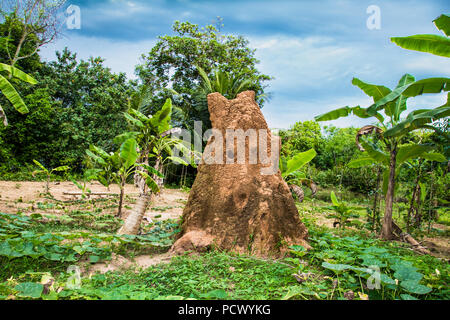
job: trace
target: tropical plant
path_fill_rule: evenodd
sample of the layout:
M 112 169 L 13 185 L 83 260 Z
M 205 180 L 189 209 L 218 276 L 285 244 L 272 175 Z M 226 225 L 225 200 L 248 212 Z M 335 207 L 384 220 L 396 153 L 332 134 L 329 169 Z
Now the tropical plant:
M 33 160 L 33 162 L 41 169 L 36 170 L 33 172 L 33 176 L 37 175 L 38 174 L 45 174 L 46 176 L 46 193 L 49 193 L 49 186 L 51 177 L 54 172 L 61 172 L 68 171 L 70 168 L 67 166 L 60 166 L 53 169 L 48 169 L 44 167 L 41 163 L 36 160 Z
M 359 226 L 360 224 L 359 220 L 351 220 L 356 219 L 360 217 L 356 212 L 362 208 L 358 207 L 351 207 L 346 204 L 343 201 L 339 202 L 333 190 L 330 197 L 333 205 L 327 208 L 336 211 L 333 213 L 327 215 L 327 218 L 334 218 L 335 220 L 333 224 L 335 228 L 338 224 L 340 228 L 344 228 L 349 225 Z
M 450 57 L 450 15 L 443 14 L 437 18 L 433 21 L 436 27 L 445 34 L 445 36 L 430 34 L 422 34 L 404 37 L 392 37 L 390 40 L 399 46 L 405 49 L 413 50 L 423 52 L 431 53 L 435 55 L 446 57 Z
M 304 198 L 304 192 L 300 185 L 305 184 L 312 190 L 313 196 L 317 191 L 317 187 L 313 180 L 307 178 L 305 173 L 299 170 L 302 168 L 313 159 L 317 154 L 313 148 L 305 152 L 299 153 L 290 159 L 284 157 L 280 157 L 280 169 L 282 176 L 291 189 L 297 197 L 300 203 Z
M 375 160 L 388 167 L 384 175 L 384 188 L 386 196 L 384 217 L 382 231 L 382 237 L 386 239 L 393 239 L 392 209 L 395 189 L 396 169 L 402 163 L 411 158 L 416 158 L 423 154 L 432 150 L 434 146 L 413 144 L 401 146 L 401 138 L 411 131 L 422 128 L 434 128 L 430 124 L 436 120 L 450 115 L 450 100 L 443 106 L 432 109 L 424 109 L 412 111 L 403 121 L 400 115 L 407 110 L 407 98 L 416 96 L 426 93 L 436 93 L 449 90 L 450 78 L 433 78 L 416 81 L 412 75 L 405 74 L 400 80 L 396 88 L 391 90 L 384 86 L 366 83 L 356 78 L 351 82 L 372 98 L 375 103 L 367 108 L 347 106 L 316 117 L 316 121 L 330 121 L 353 114 L 361 118 L 375 117 L 378 121 L 381 128 L 370 124 L 360 129 L 356 138 L 357 145 L 361 151 L 366 151 L 368 156 L 358 161 L 363 162 L 371 162 Z M 368 140 L 363 141 L 362 137 L 371 135 L 377 139 L 375 143 Z M 387 122 L 381 112 L 382 110 L 388 118 Z M 384 151 L 379 146 L 377 142 L 382 144 Z
M 201 67 L 197 66 L 198 71 L 202 79 L 202 85 L 201 87 L 205 96 L 211 93 L 217 92 L 221 94 L 228 99 L 235 99 L 238 94 L 249 89 L 251 87 L 252 83 L 251 79 L 246 78 L 246 75 L 242 73 L 235 75 L 229 73 L 224 71 L 218 70 L 214 70 L 213 69 L 211 79 L 208 75 Z M 258 99 L 259 97 L 255 98 Z
M 172 108 L 173 108 L 171 99 L 167 99 L 162 108 L 152 116 L 147 116 L 137 110 L 130 108 L 128 112 L 124 114 L 132 130 L 116 137 L 115 142 L 118 143 L 124 139 L 132 137 L 137 140 L 139 147 L 139 164 L 136 171 L 140 176 L 135 177 L 135 182 L 140 190 L 140 195 L 135 207 L 125 222 L 124 226 L 119 231 L 119 233 L 126 234 L 137 234 L 144 214 L 147 207 L 151 200 L 153 194 L 158 193 L 163 184 L 163 179 L 164 175 L 160 173 L 164 170 L 165 162 L 170 161 L 187 166 L 190 164 L 195 166 L 195 153 L 191 152 L 190 147 L 185 145 L 183 141 L 172 135 L 180 130 L 172 127 L 171 124 Z M 191 164 L 173 154 L 174 148 L 180 150 L 191 158 Z M 149 190 L 146 189 L 148 179 L 155 181 L 155 185 Z M 152 166 L 149 165 L 151 160 Z
M 406 226 L 407 232 L 410 232 L 410 228 L 411 224 L 412 214 L 415 209 L 416 212 L 415 218 L 417 227 L 420 222 L 421 210 L 425 203 L 427 192 L 427 188 L 425 184 L 421 182 L 423 176 L 423 172 L 424 168 L 428 161 L 433 162 L 446 162 L 447 160 L 445 156 L 439 153 L 424 153 L 420 159 L 412 159 L 404 163 L 409 167 L 414 170 L 416 176 L 414 182 L 413 186 L 413 190 L 410 199 L 410 205 L 406 217 Z
M 98 175 L 101 170 L 99 169 L 88 169 L 84 171 L 82 176 L 81 183 L 76 180 L 72 177 L 70 179 L 75 186 L 81 191 L 81 198 L 84 199 L 91 193 L 91 191 L 88 186 L 88 182 L 98 179 Z
M 23 81 L 34 85 L 38 82 L 32 77 L 18 69 L 12 66 L 2 63 L 0 63 L 0 90 L 4 96 L 8 99 L 14 108 L 19 112 L 23 114 L 30 112 L 21 97 L 13 86 L 7 78 L 1 74 L 1 72 L 7 72 L 10 79 L 15 79 Z M 4 126 L 7 126 L 8 124 L 7 118 L 5 112 L 0 105 L 0 119 L 3 119 Z
M 108 187 L 112 183 L 118 184 L 120 191 L 118 211 L 117 216 L 121 218 L 122 214 L 123 202 L 125 194 L 125 187 L 127 180 L 133 173 L 142 175 L 145 184 L 154 191 L 160 190 L 159 189 L 153 178 L 144 172 L 136 169 L 138 167 L 143 167 L 158 176 L 162 176 L 162 174 L 145 164 L 135 162 L 140 158 L 137 150 L 138 146 L 136 140 L 133 138 L 127 138 L 121 145 L 117 152 L 110 154 L 99 148 L 92 145 L 90 150 L 86 150 L 87 155 L 93 160 L 95 166 L 99 167 L 95 173 L 96 179 L 105 186 Z

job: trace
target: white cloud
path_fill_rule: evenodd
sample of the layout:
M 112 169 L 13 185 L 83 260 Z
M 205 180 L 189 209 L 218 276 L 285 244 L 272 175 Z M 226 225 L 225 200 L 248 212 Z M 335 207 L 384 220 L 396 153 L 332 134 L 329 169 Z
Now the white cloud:
M 369 43 L 365 42 L 339 42 L 330 37 L 303 37 L 272 36 L 268 37 L 250 37 L 250 45 L 257 49 L 256 56 L 261 62 L 259 67 L 262 72 L 271 75 L 277 78 L 270 85 L 269 91 L 273 93 L 273 99 L 266 104 L 263 111 L 271 127 L 286 128 L 298 121 L 311 120 L 316 116 L 338 107 L 360 105 L 364 107 L 369 106 L 372 102 L 361 90 L 351 84 L 351 79 L 355 76 L 367 82 L 394 87 L 404 73 L 410 73 L 419 78 L 435 76 L 450 76 L 450 65 L 448 60 L 438 57 L 416 52 L 406 52 L 402 49 L 380 47 L 378 42 Z M 439 106 L 445 97 L 437 95 L 431 95 L 412 99 L 409 105 L 413 108 Z M 360 125 L 362 121 L 354 116 L 332 122 L 336 126 Z
M 134 73 L 134 69 L 143 53 L 148 53 L 155 44 L 156 40 L 147 40 L 135 42 L 129 42 L 94 38 L 78 36 L 62 39 L 54 44 L 49 45 L 41 50 L 41 55 L 45 60 L 50 61 L 56 59 L 55 51 L 62 51 L 67 46 L 72 52 L 77 53 L 77 58 L 85 60 L 92 56 L 97 57 L 99 56 L 105 59 L 105 65 L 111 68 L 114 73 L 125 72 L 129 78 L 135 78 Z

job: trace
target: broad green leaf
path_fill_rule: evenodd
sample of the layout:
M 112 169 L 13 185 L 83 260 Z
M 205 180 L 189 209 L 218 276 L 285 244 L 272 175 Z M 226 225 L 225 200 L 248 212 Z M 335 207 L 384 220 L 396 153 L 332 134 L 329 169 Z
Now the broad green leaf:
M 401 300 L 420 300 L 410 295 L 406 294 L 402 294 L 399 296 L 403 299 Z
M 98 156 L 88 149 L 86 150 L 86 154 L 90 157 L 96 162 L 97 162 L 102 165 L 106 165 L 106 162 L 102 157 Z
M 145 115 L 137 110 L 133 109 L 130 109 L 128 112 L 133 116 L 138 119 L 143 123 L 146 123 L 151 119 Z
M 287 175 L 296 171 L 303 167 L 303 166 L 311 161 L 317 154 L 317 153 L 314 149 L 310 149 L 310 150 L 298 154 L 293 157 L 287 161 L 287 169 L 285 173 Z
M 334 205 L 334 206 L 338 207 L 340 205 L 339 201 L 338 201 L 336 196 L 333 190 L 331 193 L 331 198 L 332 202 Z
M 155 193 L 159 193 L 160 191 L 160 189 L 158 185 L 152 177 L 145 172 L 138 170 L 137 169 L 136 173 L 142 176 L 145 180 L 147 186 Z
M 443 91 L 446 92 L 450 90 L 450 78 L 426 78 L 428 79 L 423 79 L 409 84 L 401 88 L 407 87 L 402 93 L 405 97 L 413 97 L 421 95 L 425 93 L 439 93 Z
M 400 285 L 407 291 L 411 293 L 418 294 L 426 294 L 432 291 L 432 289 L 426 286 L 419 284 L 418 281 L 414 280 L 409 280 L 407 281 L 402 281 Z
M 446 162 L 447 160 L 447 158 L 443 155 L 439 153 L 425 153 L 421 155 L 421 158 L 431 161 L 440 162 Z
M 419 182 L 420 188 L 420 199 L 423 204 L 426 198 L 427 192 L 427 188 L 425 184 L 421 182 Z
M 33 160 L 34 163 L 41 168 L 44 172 L 48 172 L 48 171 L 41 163 L 36 160 Z
M 367 109 L 363 108 L 359 107 L 361 106 L 357 106 L 353 108 L 352 109 L 352 113 L 356 116 L 360 118 L 368 118 L 373 117 L 367 111 Z M 380 123 L 384 123 L 384 118 L 381 114 L 377 112 L 373 116 L 377 118 L 377 119 Z
M 448 37 L 450 36 L 450 16 L 443 14 L 437 18 L 433 21 L 437 28 L 440 30 Z
M 57 167 L 52 170 L 52 171 L 61 172 L 69 170 L 71 168 L 68 166 L 59 166 L 61 167 Z
M 407 145 L 399 147 L 396 160 L 397 164 L 398 165 L 399 165 L 412 158 L 417 158 L 419 157 L 424 153 L 431 151 L 433 148 L 433 146 L 425 145 Z
M 381 282 L 382 282 L 386 284 L 394 285 L 396 284 L 395 280 L 394 280 L 385 274 L 381 273 L 383 274 L 380 274 L 380 278 Z
M 136 131 L 132 131 L 130 132 L 126 132 L 115 137 L 113 141 L 115 142 L 113 143 L 120 145 L 127 140 L 131 138 L 136 139 L 140 134 L 141 133 Z
M 407 102 L 407 97 L 400 95 L 392 104 L 391 102 L 390 108 L 392 108 L 392 115 L 395 121 L 399 121 L 401 113 L 407 109 L 406 100 Z M 405 74 L 400 80 L 396 88 L 403 87 L 412 83 L 416 80 L 415 79 L 412 75 L 408 74 Z
M 134 164 L 135 164 L 137 159 L 138 159 L 139 155 L 137 151 L 137 144 L 136 140 L 131 138 L 127 140 L 121 145 L 120 150 L 120 156 L 123 162 L 125 167 L 128 168 Z
M 95 255 L 91 255 L 90 257 L 89 255 L 90 262 L 93 263 L 97 263 L 100 259 L 100 257 Z
M 90 150 L 94 151 L 95 152 L 105 159 L 107 159 L 111 156 L 107 152 L 100 148 L 94 145 L 90 145 Z
M 391 38 L 392 42 L 405 49 L 412 50 L 429 53 L 440 56 L 446 57 L 450 57 L 450 38 L 438 35 L 428 34 L 420 34 L 404 37 L 395 37 Z
M 329 269 L 335 272 L 338 272 L 353 268 L 352 267 L 352 266 L 345 264 L 331 264 L 327 262 L 323 262 L 322 265 L 323 268 Z
M 31 84 L 34 85 L 38 83 L 34 78 L 15 67 L 1 63 L 0 64 L 0 71 L 6 71 L 11 74 L 14 78 L 20 79 L 20 80 Z
M 369 96 L 373 98 L 374 102 L 376 102 L 391 92 L 391 90 L 385 86 L 369 84 L 364 82 L 357 78 L 353 78 L 352 83 L 353 85 L 357 86 L 365 93 Z
M 439 93 L 442 91 L 450 91 L 450 78 L 427 78 L 429 79 L 424 79 L 407 84 L 408 85 L 398 87 L 390 93 L 369 107 L 366 111 L 371 115 L 375 115 L 377 111 L 383 109 L 386 105 L 386 104 L 395 100 L 401 95 L 403 95 L 406 97 L 413 97 L 427 93 Z
M 358 168 L 366 166 L 373 165 L 375 162 L 373 158 L 369 157 L 360 157 L 362 158 L 355 159 L 350 161 L 347 165 L 350 168 Z
M 423 275 L 415 270 L 410 268 L 405 267 L 400 269 L 399 269 L 394 273 L 394 277 L 399 280 L 402 281 L 415 281 L 419 282 L 423 277 Z
M 15 89 L 6 78 L 1 75 L 0 76 L 0 90 L 3 94 L 11 103 L 16 110 L 20 113 L 24 114 L 29 112 L 28 108 L 27 107 L 22 99 Z
M 128 113 L 124 113 L 125 118 L 132 124 L 137 127 L 142 128 L 146 127 L 145 126 L 140 120 L 135 118 L 129 114 Z
M 172 112 L 172 103 L 171 99 L 166 99 L 166 101 L 161 110 L 160 110 L 152 117 L 150 121 L 153 127 L 157 128 L 158 134 L 162 134 L 164 132 L 168 131 L 170 128 L 170 124 Z
M 171 157 L 166 157 L 167 160 L 170 160 L 177 164 L 180 164 L 185 166 L 189 166 L 189 163 L 188 163 L 181 158 L 179 157 L 169 156 Z
M 158 177 L 163 178 L 164 178 L 164 174 L 157 170 L 153 167 L 143 163 L 141 163 L 137 165 L 140 166 L 144 168 L 149 173 Z
M 384 165 L 389 165 L 389 156 L 378 148 L 376 145 L 370 142 L 362 141 L 361 144 L 370 157 L 379 163 L 386 164 Z
M 405 120 L 402 121 L 395 126 L 390 129 L 385 131 L 384 134 L 385 137 L 394 137 L 401 136 L 409 132 L 417 129 L 422 128 L 438 119 L 444 118 L 450 115 L 450 107 L 444 105 L 440 107 L 433 109 L 428 109 L 416 110 L 410 113 Z
M 352 109 L 350 107 L 346 106 L 347 107 L 340 108 L 321 115 L 315 117 L 315 120 L 318 121 L 328 121 L 335 120 L 342 117 L 346 117 L 350 114 Z
M 44 288 L 42 284 L 29 282 L 25 282 L 27 283 L 21 283 L 15 286 L 15 290 L 19 291 L 18 296 L 23 297 L 37 299 L 41 297 Z
M 218 289 L 210 291 L 209 292 L 202 296 L 206 297 L 204 298 L 213 299 L 222 299 L 222 300 L 227 298 L 228 297 L 228 293 L 225 290 L 221 289 Z

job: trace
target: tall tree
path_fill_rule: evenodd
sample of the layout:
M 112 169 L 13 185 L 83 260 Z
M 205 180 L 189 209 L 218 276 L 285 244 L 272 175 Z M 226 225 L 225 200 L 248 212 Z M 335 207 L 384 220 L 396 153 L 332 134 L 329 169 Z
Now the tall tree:
M 228 73 L 232 77 L 239 75 L 249 79 L 251 83 L 248 88 L 255 91 L 258 96 L 262 95 L 267 86 L 266 82 L 272 78 L 262 73 L 255 67 L 259 62 L 255 57 L 255 50 L 249 48 L 249 42 L 241 36 L 229 35 L 225 36 L 220 33 L 217 28 L 211 25 L 201 28 L 197 25 L 187 22 L 176 21 L 173 26 L 174 35 L 168 35 L 160 37 L 157 43 L 148 54 L 142 56 L 142 63 L 136 67 L 136 72 L 143 83 L 151 84 L 152 88 L 154 106 L 162 105 L 166 98 L 173 95 L 173 89 L 177 94 L 173 103 L 179 106 L 190 121 L 199 120 L 204 122 L 206 128 L 210 128 L 209 115 L 205 96 L 200 88 L 200 83 L 202 79 L 197 67 L 201 67 L 209 75 L 213 69 Z M 262 96 L 258 103 L 262 105 Z
M 15 146 L 14 155 L 23 164 L 36 159 L 48 167 L 55 167 L 61 165 L 67 165 L 80 173 L 86 150 L 92 143 L 109 152 L 116 150 L 118 146 L 113 141 L 116 136 L 126 130 L 127 124 L 122 114 L 128 109 L 128 98 L 133 89 L 133 85 L 128 82 L 125 74 L 115 74 L 108 68 L 103 65 L 103 58 L 91 58 L 87 61 L 79 61 L 73 53 L 66 49 L 62 52 L 57 52 L 57 60 L 44 64 L 36 77 L 39 82 L 35 91 L 24 96 L 24 100 L 30 107 L 30 113 L 26 116 L 11 112 L 10 126 L 1 133 L 4 142 Z M 6 110 L 8 115 L 10 106 Z
M 5 43 L 5 49 L 8 59 L 8 63 L 13 66 L 20 61 L 35 56 L 41 47 L 55 40 L 61 32 L 61 28 L 63 21 L 58 13 L 66 0 L 2 0 L 0 7 L 0 16 L 4 19 L 6 28 L 6 35 L 3 35 Z

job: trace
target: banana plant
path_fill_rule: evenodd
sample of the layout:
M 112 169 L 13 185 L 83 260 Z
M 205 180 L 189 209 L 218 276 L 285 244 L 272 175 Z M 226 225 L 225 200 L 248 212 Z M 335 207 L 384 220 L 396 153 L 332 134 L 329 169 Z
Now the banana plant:
M 182 140 L 172 136 L 181 129 L 171 127 L 171 120 L 173 107 L 171 99 L 167 99 L 165 103 L 161 109 L 153 115 L 145 115 L 139 111 L 131 108 L 124 115 L 130 126 L 132 131 L 116 136 L 115 143 L 119 143 L 125 139 L 132 137 L 137 140 L 139 148 L 139 162 L 136 168 L 135 182 L 140 190 L 140 195 L 133 210 L 127 218 L 123 226 L 119 231 L 119 234 L 137 234 L 140 228 L 141 222 L 146 209 L 151 201 L 153 195 L 158 193 L 163 185 L 163 181 L 164 175 L 160 173 L 163 171 L 165 163 L 169 160 L 186 166 L 191 165 L 195 166 L 195 160 L 198 155 L 190 150 L 190 146 L 186 146 Z M 174 149 L 178 149 L 184 153 L 191 155 L 191 164 L 173 154 Z M 156 183 L 147 191 L 148 183 L 142 183 L 150 180 Z M 148 165 L 151 159 L 153 166 Z
M 69 178 L 75 186 L 82 192 L 81 197 L 83 199 L 85 199 L 91 192 L 91 191 L 88 186 L 87 183 L 93 180 L 97 179 L 97 174 L 102 170 L 98 169 L 88 169 L 83 172 L 82 182 L 80 183 L 73 178 Z
M 128 179 L 133 173 L 138 174 L 142 176 L 147 186 L 154 192 L 158 192 L 159 188 L 153 178 L 145 172 L 136 169 L 139 167 L 145 167 L 146 170 L 157 176 L 162 176 L 162 174 L 146 164 L 138 163 L 137 161 L 139 157 L 137 150 L 138 146 L 136 140 L 132 138 L 129 138 L 122 143 L 118 151 L 114 153 L 109 154 L 100 148 L 92 146 L 90 150 L 86 150 L 87 155 L 93 160 L 95 166 L 99 169 L 96 173 L 96 179 L 108 188 L 111 183 L 116 183 L 120 188 L 119 204 L 117 216 L 121 218 L 125 192 L 125 186 Z
M 131 131 L 127 132 L 116 137 L 114 142 L 118 144 L 129 138 L 134 138 L 138 142 L 139 148 L 139 163 L 149 164 L 149 160 L 153 160 L 154 164 L 154 169 L 159 172 L 163 171 L 165 162 L 171 160 L 177 163 L 185 165 L 190 165 L 180 158 L 173 156 L 173 148 L 178 149 L 182 151 L 186 154 L 192 154 L 190 150 L 184 145 L 182 140 L 173 137 L 172 134 L 181 130 L 170 125 L 173 107 L 171 99 L 167 99 L 161 110 L 152 115 L 145 115 L 136 109 L 130 108 L 124 115 L 130 126 Z M 136 174 L 135 182 L 143 195 L 146 192 L 142 177 Z M 160 176 L 154 175 L 153 178 L 157 183 L 159 188 L 162 188 L 163 180 Z M 146 172 L 146 166 L 137 168 L 141 171 Z M 169 155 L 163 158 L 163 153 Z M 194 158 L 192 158 L 191 164 L 194 164 Z
M 360 226 L 359 220 L 352 220 L 359 218 L 359 214 L 356 214 L 357 210 L 362 210 L 358 207 L 352 207 L 348 206 L 345 202 L 339 202 L 333 190 L 330 197 L 333 205 L 326 208 L 329 209 L 334 210 L 334 213 L 327 215 L 327 218 L 331 218 L 335 219 L 333 225 L 335 228 L 338 224 L 340 228 L 344 228 L 349 225 Z
M 46 176 L 46 193 L 49 194 L 50 188 L 49 186 L 51 177 L 54 172 L 62 172 L 67 171 L 71 168 L 67 166 L 60 166 L 53 169 L 48 169 L 43 166 L 39 161 L 35 160 L 32 161 L 41 169 L 39 169 L 34 171 L 32 174 L 34 176 L 38 174 L 45 174 Z
M 423 52 L 431 53 L 435 55 L 446 57 L 450 57 L 450 15 L 443 14 L 437 18 L 433 21 L 435 25 L 439 30 L 443 32 L 445 36 L 430 34 L 422 34 L 404 37 L 392 37 L 391 40 L 392 42 L 405 49 L 413 50 Z
M 19 94 L 8 79 L 8 78 L 2 75 L 1 72 L 7 72 L 10 79 L 13 79 L 23 81 L 33 85 L 38 83 L 34 78 L 23 72 L 17 68 L 0 62 L 0 90 L 2 93 L 10 102 L 15 109 L 22 114 L 28 113 L 29 111 L 26 105 Z M 3 121 L 4 126 L 8 125 L 7 117 L 1 105 L 0 106 L 0 117 Z
M 367 157 L 358 160 L 362 163 L 376 161 L 387 168 L 384 175 L 385 205 L 385 212 L 382 229 L 382 238 L 387 239 L 394 239 L 393 231 L 392 212 L 396 178 L 398 165 L 409 159 L 418 157 L 432 150 L 434 146 L 424 145 L 400 145 L 401 138 L 411 131 L 424 128 L 428 129 L 433 128 L 430 124 L 436 120 L 450 115 L 450 100 L 443 106 L 432 109 L 424 109 L 411 112 L 405 119 L 400 118 L 407 109 L 407 99 L 412 96 L 416 96 L 425 93 L 436 93 L 449 90 L 450 79 L 444 78 L 427 79 L 416 81 L 412 75 L 406 73 L 399 81 L 397 86 L 392 90 L 384 86 L 366 83 L 356 78 L 352 79 L 352 84 L 358 87 L 369 96 L 373 98 L 374 103 L 367 108 L 363 108 L 359 106 L 353 107 L 348 106 L 334 110 L 316 117 L 316 121 L 330 121 L 353 114 L 363 119 L 374 117 L 378 120 L 378 126 L 368 125 L 360 129 L 356 137 L 356 142 L 359 149 L 367 152 Z M 368 141 L 361 141 L 366 136 L 374 136 L 379 143 L 375 143 Z M 388 118 L 385 118 L 382 113 Z
M 304 198 L 304 191 L 300 186 L 305 183 L 311 190 L 314 195 L 317 191 L 317 186 L 312 180 L 307 178 L 305 173 L 299 170 L 302 168 L 308 163 L 316 157 L 317 153 L 313 148 L 307 151 L 296 155 L 290 159 L 284 157 L 280 157 L 280 163 L 279 165 L 281 174 L 283 178 L 297 197 L 300 203 Z

